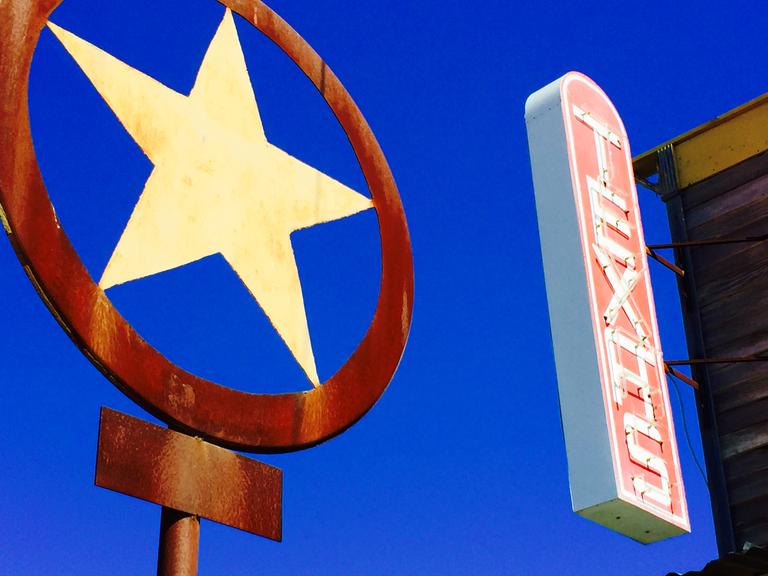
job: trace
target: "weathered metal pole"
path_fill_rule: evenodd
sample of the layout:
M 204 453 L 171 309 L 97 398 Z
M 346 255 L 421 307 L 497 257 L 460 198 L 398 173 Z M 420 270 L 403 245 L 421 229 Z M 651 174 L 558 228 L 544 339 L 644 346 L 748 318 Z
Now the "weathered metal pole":
M 162 506 L 157 576 L 197 576 L 200 524 L 199 517 Z

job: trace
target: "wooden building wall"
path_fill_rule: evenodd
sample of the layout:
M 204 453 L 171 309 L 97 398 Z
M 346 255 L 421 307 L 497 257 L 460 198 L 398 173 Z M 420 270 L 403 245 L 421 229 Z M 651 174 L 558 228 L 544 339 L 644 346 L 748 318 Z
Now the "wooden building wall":
M 702 381 L 708 381 L 715 418 L 715 427 L 724 474 L 735 547 L 739 549 L 748 541 L 761 546 L 768 546 L 768 362 L 727 362 L 696 367 L 693 373 L 708 372 Z M 699 310 L 703 342 L 703 357 L 709 359 L 743 359 L 768 352 L 768 242 L 756 241 L 689 248 L 692 280 L 696 289 L 685 298 L 696 297 L 694 305 Z M 689 241 L 723 238 L 741 239 L 768 234 L 768 157 L 761 157 L 681 192 L 682 215 Z
M 655 172 L 660 180 L 653 186 L 667 205 L 673 242 L 686 243 L 715 240 L 744 241 L 714 245 L 682 246 L 675 249 L 676 264 L 685 270 L 685 277 L 679 281 L 690 359 L 731 360 L 720 363 L 703 363 L 692 366 L 692 375 L 701 385 L 697 401 L 720 554 L 741 550 L 748 543 L 768 548 L 768 240 L 768 193 L 768 97 L 763 97 L 634 160 L 638 179 L 647 181 Z M 744 114 L 759 124 L 748 128 L 762 141 L 744 143 Z M 738 361 L 763 357 L 766 361 Z M 742 152 L 734 154 L 734 147 L 742 146 Z M 722 150 L 731 156 L 723 162 Z

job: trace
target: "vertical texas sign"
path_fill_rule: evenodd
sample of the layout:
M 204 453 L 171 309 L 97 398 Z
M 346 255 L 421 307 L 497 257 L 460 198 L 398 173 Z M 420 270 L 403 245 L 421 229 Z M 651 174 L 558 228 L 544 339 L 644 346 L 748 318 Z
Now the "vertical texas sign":
M 602 90 L 588 77 L 573 71 L 531 95 L 526 104 L 526 118 L 548 300 L 573 509 L 581 515 L 640 542 L 649 544 L 690 530 L 676 444 L 627 135 L 617 111 Z

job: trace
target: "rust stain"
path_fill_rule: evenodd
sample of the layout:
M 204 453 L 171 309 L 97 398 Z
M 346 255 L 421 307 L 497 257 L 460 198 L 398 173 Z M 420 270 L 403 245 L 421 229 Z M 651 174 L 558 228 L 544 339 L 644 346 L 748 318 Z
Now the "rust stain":
M 175 408 L 181 410 L 188 410 L 195 405 L 195 393 L 194 388 L 187 383 L 183 381 L 175 374 L 171 374 L 169 381 L 167 383 L 167 395 L 169 403 Z
M 280 470 L 187 435 L 157 426 L 107 408 L 102 408 L 99 437 L 96 482 L 99 486 L 276 540 L 281 540 L 282 494 L 282 474 Z
M 93 293 L 92 312 L 90 316 L 89 330 L 91 343 L 90 347 L 94 355 L 100 359 L 100 363 L 108 367 L 115 359 L 116 350 L 114 336 L 115 327 L 114 316 L 111 312 L 113 308 L 111 302 L 101 290 L 95 290 Z

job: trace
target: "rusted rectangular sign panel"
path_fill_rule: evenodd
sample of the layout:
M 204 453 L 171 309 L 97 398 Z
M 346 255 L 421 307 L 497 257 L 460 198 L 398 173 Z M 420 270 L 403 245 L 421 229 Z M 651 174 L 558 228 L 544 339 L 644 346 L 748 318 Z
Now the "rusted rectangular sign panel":
M 525 108 L 557 373 L 573 507 L 577 513 L 641 542 L 654 542 L 689 530 L 689 522 L 669 402 L 628 140 L 622 121 L 609 99 L 590 78 L 571 72 L 530 96 Z
M 184 434 L 172 431 L 106 408 L 102 408 L 99 436 L 96 475 L 96 485 L 279 541 L 281 537 L 282 472 L 278 469 Z

